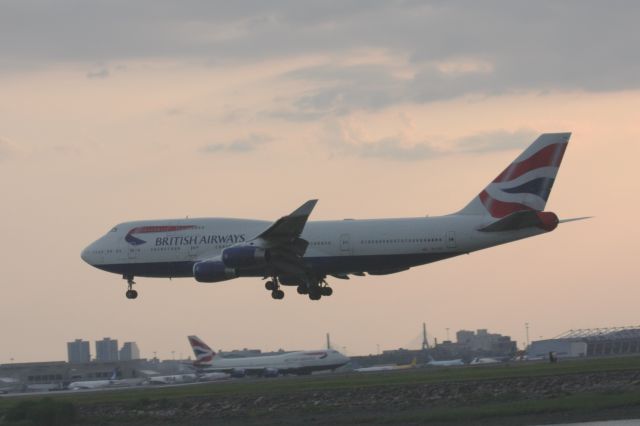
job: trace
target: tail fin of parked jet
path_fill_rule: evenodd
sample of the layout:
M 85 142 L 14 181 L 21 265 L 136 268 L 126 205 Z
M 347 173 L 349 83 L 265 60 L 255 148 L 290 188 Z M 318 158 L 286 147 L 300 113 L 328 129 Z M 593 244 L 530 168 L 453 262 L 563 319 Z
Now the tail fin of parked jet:
M 489 215 L 495 218 L 502 218 L 517 212 L 524 211 L 543 212 L 552 188 L 571 135 L 570 133 L 549 133 L 540 135 L 528 148 L 463 209 L 457 214 L 472 215 Z
M 194 364 L 199 365 L 211 363 L 216 353 L 203 341 L 195 335 L 190 335 L 188 339 L 193 351 L 196 358 Z

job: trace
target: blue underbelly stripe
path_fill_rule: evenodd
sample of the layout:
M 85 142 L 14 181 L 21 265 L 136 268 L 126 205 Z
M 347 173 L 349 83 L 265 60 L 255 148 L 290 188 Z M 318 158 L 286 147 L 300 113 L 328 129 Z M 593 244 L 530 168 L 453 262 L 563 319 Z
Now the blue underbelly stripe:
M 460 252 L 448 252 L 446 253 L 423 253 L 392 255 L 331 256 L 327 257 L 305 257 L 305 261 L 316 273 L 323 274 L 376 271 L 381 271 L 413 267 L 464 254 Z M 194 261 L 180 261 L 176 262 L 125 263 L 94 265 L 98 268 L 113 273 L 143 277 L 192 277 Z M 264 276 L 264 270 L 253 270 L 245 274 L 240 270 L 240 276 Z

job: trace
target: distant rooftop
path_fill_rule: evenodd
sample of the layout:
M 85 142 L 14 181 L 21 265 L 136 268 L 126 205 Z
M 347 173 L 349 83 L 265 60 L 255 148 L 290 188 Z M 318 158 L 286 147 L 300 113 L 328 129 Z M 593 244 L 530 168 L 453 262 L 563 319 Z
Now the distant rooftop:
M 636 339 L 640 338 L 640 326 L 628 326 L 626 327 L 618 327 L 600 328 L 582 329 L 570 330 L 554 338 L 563 340 L 574 339 L 599 340 L 624 339 Z

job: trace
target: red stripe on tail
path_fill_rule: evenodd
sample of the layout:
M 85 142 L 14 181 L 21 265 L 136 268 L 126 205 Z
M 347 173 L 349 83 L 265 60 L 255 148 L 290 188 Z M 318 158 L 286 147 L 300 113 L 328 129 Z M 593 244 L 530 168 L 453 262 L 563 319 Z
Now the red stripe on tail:
M 495 199 L 490 196 L 485 189 L 479 196 L 482 203 L 489 212 L 493 218 L 502 218 L 508 215 L 518 211 L 529 210 L 533 210 L 533 209 L 525 205 L 517 203 L 503 202 Z
M 528 172 L 543 167 L 558 167 L 561 162 L 568 143 L 556 143 L 548 146 L 542 149 L 527 159 L 517 163 L 513 163 L 508 167 L 493 181 L 494 183 L 511 181 Z

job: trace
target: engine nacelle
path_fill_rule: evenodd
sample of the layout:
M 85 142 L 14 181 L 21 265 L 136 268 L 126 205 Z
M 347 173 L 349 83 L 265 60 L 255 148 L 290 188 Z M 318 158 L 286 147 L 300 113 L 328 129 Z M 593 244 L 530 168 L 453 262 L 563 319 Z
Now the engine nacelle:
M 246 372 L 245 369 L 238 368 L 234 368 L 230 373 L 230 376 L 233 378 L 242 378 L 246 376 Z
M 235 247 L 230 247 L 224 250 L 222 254 L 222 261 L 224 265 L 230 268 L 247 268 L 258 267 L 266 265 L 270 258 L 269 251 L 263 248 L 251 246 L 239 246 Z
M 193 269 L 193 275 L 196 281 L 209 283 L 214 282 L 218 282 L 228 280 L 237 277 L 236 271 L 232 268 L 227 267 L 223 262 L 215 260 L 211 261 L 204 261 L 194 264 Z
M 279 374 L 279 370 L 275 368 L 265 368 L 263 371 L 262 376 L 265 377 L 277 377 Z

